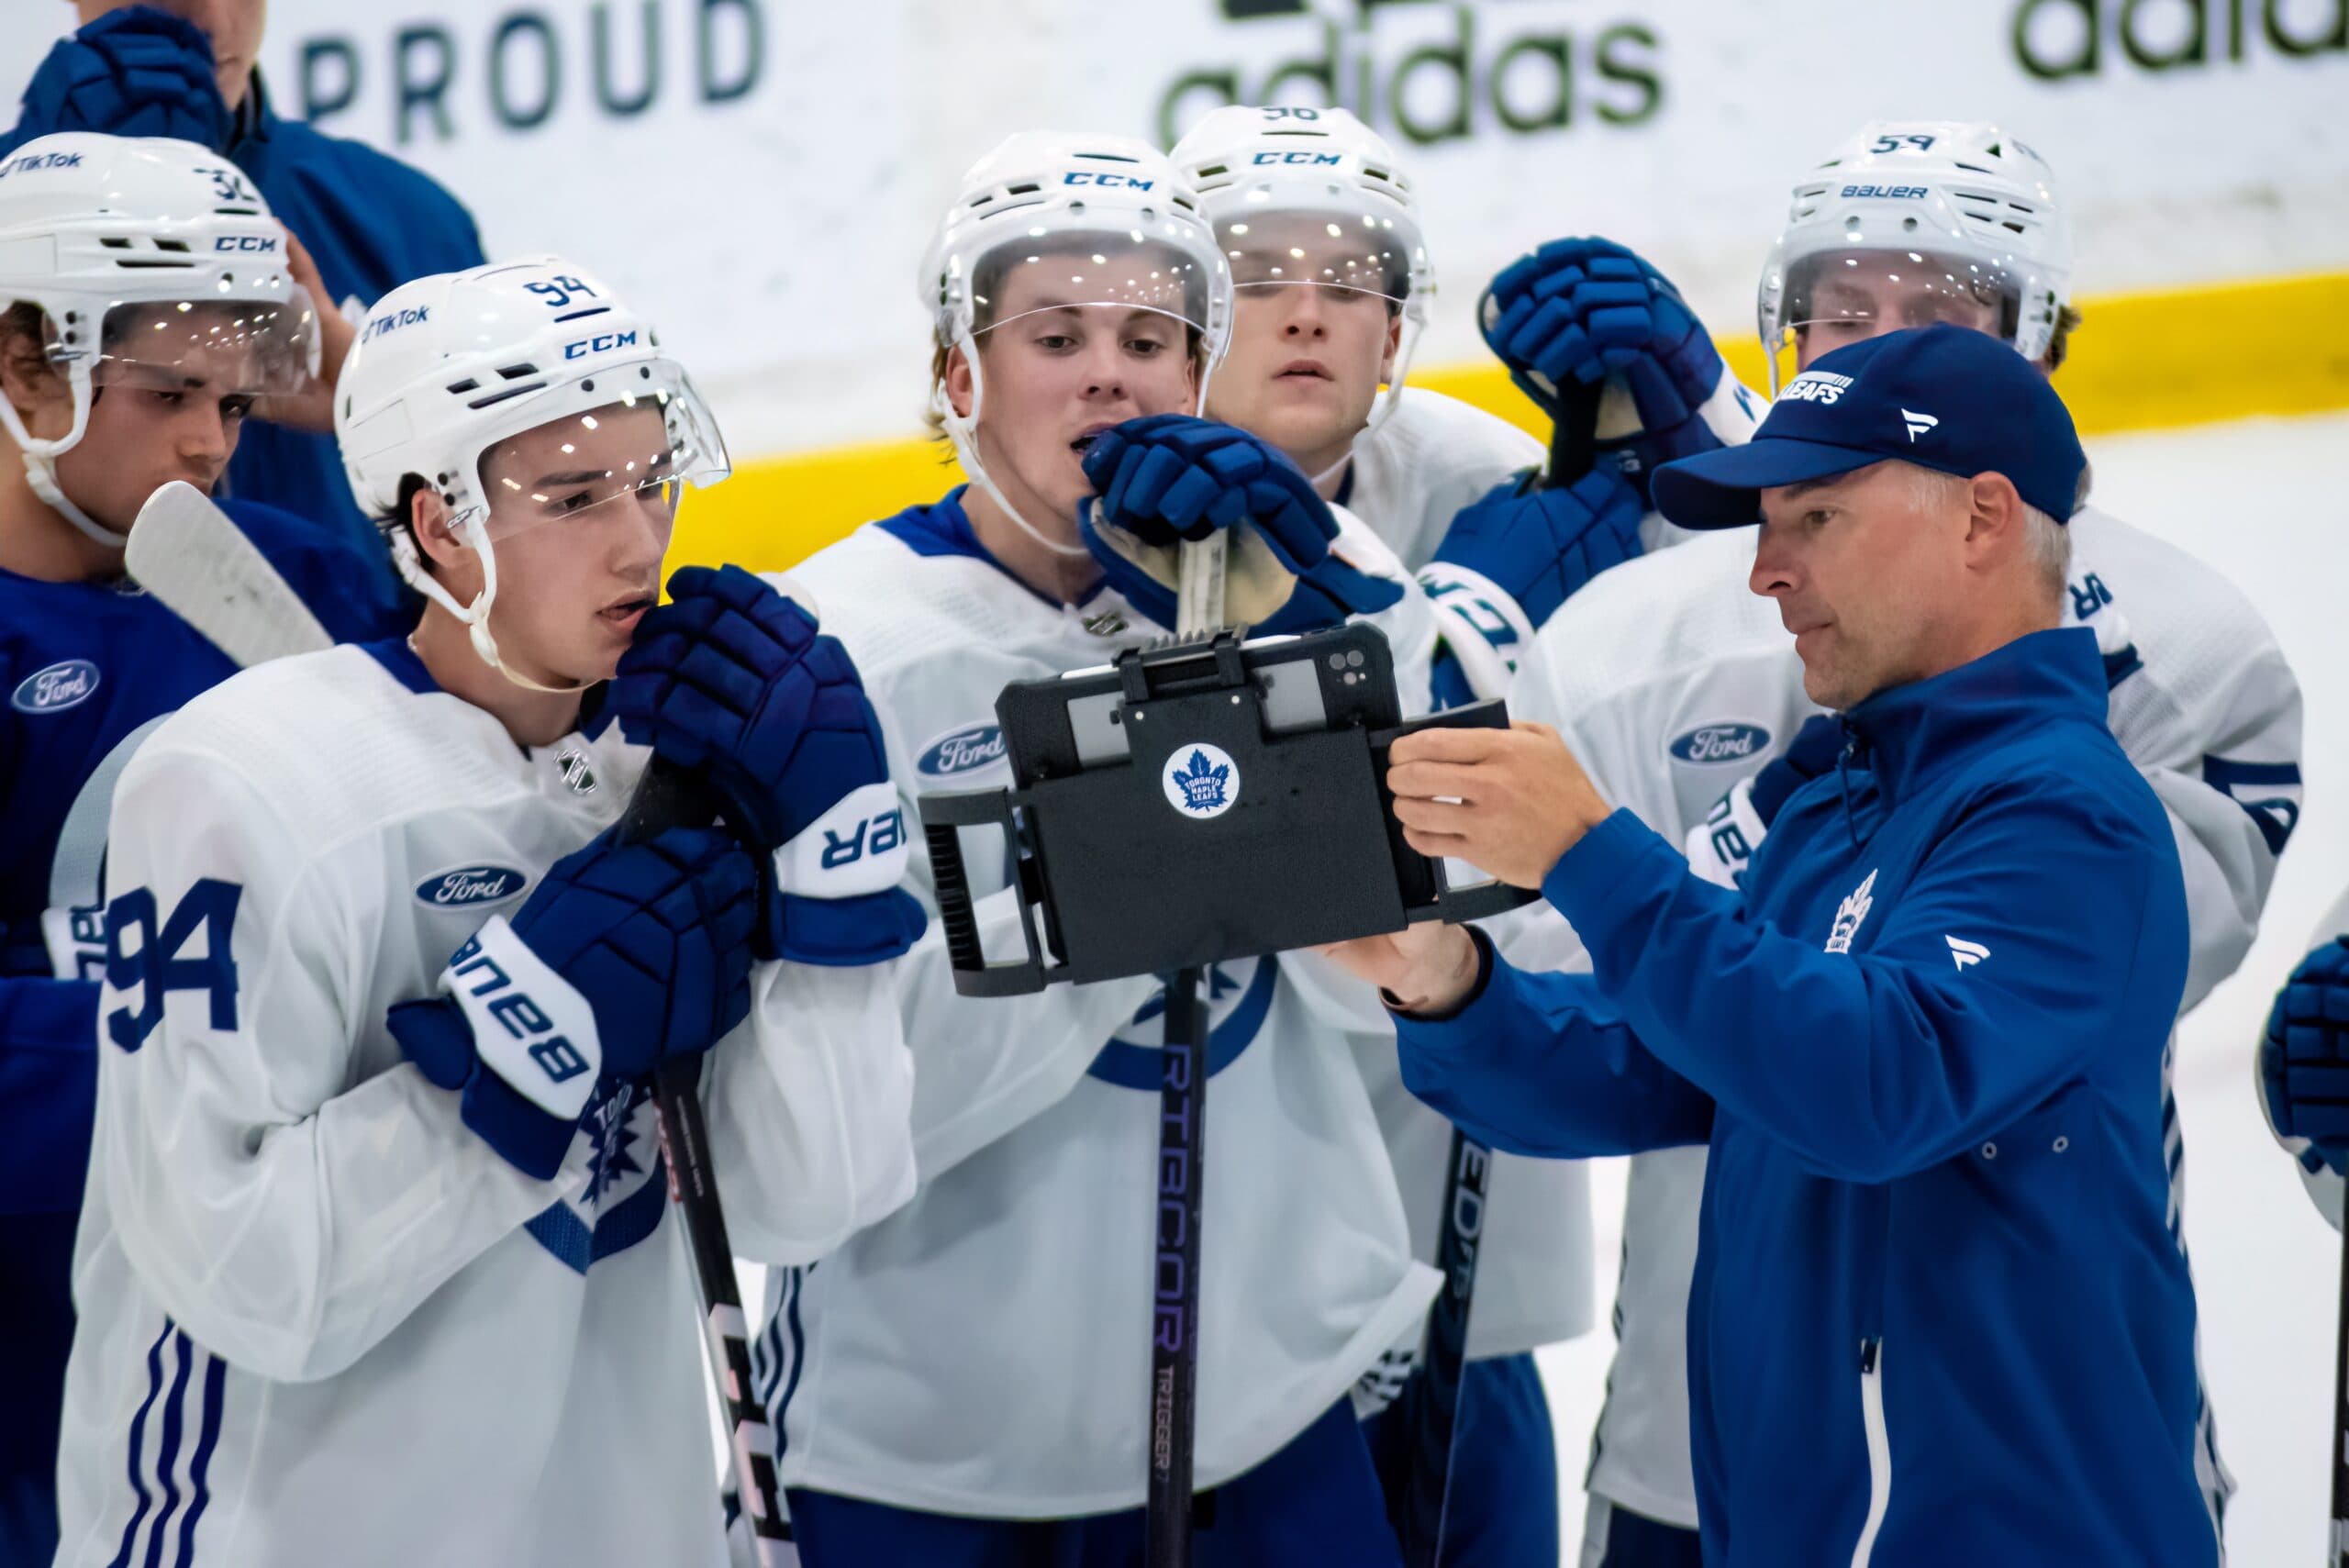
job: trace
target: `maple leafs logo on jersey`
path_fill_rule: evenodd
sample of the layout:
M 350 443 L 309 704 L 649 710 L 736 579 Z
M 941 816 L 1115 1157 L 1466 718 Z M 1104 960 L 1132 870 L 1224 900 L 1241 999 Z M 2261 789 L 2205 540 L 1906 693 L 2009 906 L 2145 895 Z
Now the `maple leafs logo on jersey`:
M 1237 769 L 1230 757 L 1220 749 L 1202 742 L 1190 747 L 1186 754 L 1180 750 L 1167 763 L 1162 778 L 1167 800 L 1184 814 L 1207 819 L 1220 815 L 1233 804 L 1239 781 Z
M 587 1182 L 579 1192 L 547 1207 L 525 1225 L 527 1232 L 560 1262 L 584 1275 L 596 1261 L 632 1246 L 655 1232 L 666 1207 L 667 1196 L 651 1093 L 639 1085 L 607 1079 L 600 1083 L 581 1118 L 576 1138 L 586 1140 Z
M 1861 884 L 1842 902 L 1825 947 L 1827 952 L 1846 952 L 1873 906 L 1872 890 L 1877 873 L 1872 869 Z

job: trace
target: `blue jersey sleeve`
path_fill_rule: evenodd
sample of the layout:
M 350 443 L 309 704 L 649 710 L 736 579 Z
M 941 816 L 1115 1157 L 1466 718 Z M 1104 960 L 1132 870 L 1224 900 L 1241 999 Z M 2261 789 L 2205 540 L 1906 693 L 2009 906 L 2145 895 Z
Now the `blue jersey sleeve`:
M 96 1022 L 99 987 L 95 980 L 61 981 L 39 976 L 0 977 L 0 1215 L 71 1213 L 79 1209 L 95 1115 Z
M 1543 891 L 1586 940 L 1599 987 L 1655 1057 L 1709 1092 L 1723 1112 L 1760 1128 L 1820 1175 L 1859 1182 L 1888 1181 L 1940 1163 L 2001 1129 L 2094 1066 L 2126 1009 L 2173 1012 L 2184 978 L 2184 902 L 2170 840 L 2096 802 L 2092 780 L 2057 785 L 2044 777 L 2001 780 L 1948 826 L 1865 951 L 1835 951 L 1748 914 L 1742 898 L 1698 877 L 1675 848 L 1620 809 L 1571 848 L 1546 881 Z M 1954 962 L 1958 941 L 1985 951 L 1978 962 Z
M 1508 1152 L 1552 1159 L 1625 1154 L 1709 1140 L 1713 1107 L 1709 1097 L 1647 1051 L 1587 973 L 1525 973 L 1499 959 L 1482 932 L 1473 932 L 1482 965 L 1476 985 L 1464 1004 L 1441 1018 L 1397 1016 L 1398 1055 L 1405 1086 L 1478 1140 Z

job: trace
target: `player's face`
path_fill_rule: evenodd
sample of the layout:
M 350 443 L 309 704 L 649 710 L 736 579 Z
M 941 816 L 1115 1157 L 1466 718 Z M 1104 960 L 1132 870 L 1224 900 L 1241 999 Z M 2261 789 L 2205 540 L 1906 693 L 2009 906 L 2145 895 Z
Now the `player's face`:
M 645 470 L 669 462 L 669 439 L 660 409 L 647 401 L 632 408 L 611 406 L 579 418 L 551 422 L 495 448 L 482 461 L 482 478 L 492 501 L 488 523 L 499 577 L 490 626 L 504 662 L 524 675 L 550 685 L 581 684 L 610 676 L 644 612 L 657 601 L 660 569 L 673 527 L 677 486 Z M 462 603 L 478 583 L 451 585 Z
M 1999 304 L 1949 283 L 1949 267 L 1931 258 L 1915 259 L 1884 252 L 1860 252 L 1845 258 L 1830 258 L 1810 292 L 1807 320 L 1795 327 L 1798 370 L 1808 369 L 1814 360 L 1837 349 L 1897 330 L 1947 323 L 1994 335 L 2001 333 Z
M 997 290 L 996 324 L 977 338 L 983 380 L 977 435 L 982 462 L 1025 517 L 1063 520 L 1073 530 L 1078 506 L 1094 492 L 1081 467 L 1083 451 L 1098 433 L 1133 417 L 1194 410 L 1197 393 L 1186 322 L 1160 311 L 1120 306 L 1060 304 L 1053 282 L 1066 272 L 1049 258 L 1012 269 Z M 961 408 L 969 408 L 970 377 L 958 354 L 949 368 L 948 390 Z
M 1806 693 L 1822 706 L 1844 711 L 1871 694 L 1929 674 L 1949 595 L 1964 582 L 1963 529 L 1942 526 L 1945 519 L 1921 515 L 1903 464 L 1879 463 L 1831 480 L 1764 491 L 1762 532 L 1750 581 L 1753 593 L 1775 598 L 1804 666 Z
M 59 484 L 77 506 L 103 526 L 128 532 L 145 502 L 161 484 L 179 480 L 209 493 L 236 450 L 240 429 L 254 403 L 239 354 L 196 351 L 173 366 L 116 365 L 96 389 L 83 438 L 55 460 Z
M 1334 226 L 1321 219 L 1255 220 L 1247 234 L 1226 234 L 1235 281 L 1233 339 L 1210 387 L 1210 414 L 1269 439 L 1311 473 L 1319 473 L 1341 459 L 1367 420 L 1399 343 L 1401 321 L 1394 302 L 1373 287 L 1313 281 L 1343 273 L 1354 257 L 1326 232 Z

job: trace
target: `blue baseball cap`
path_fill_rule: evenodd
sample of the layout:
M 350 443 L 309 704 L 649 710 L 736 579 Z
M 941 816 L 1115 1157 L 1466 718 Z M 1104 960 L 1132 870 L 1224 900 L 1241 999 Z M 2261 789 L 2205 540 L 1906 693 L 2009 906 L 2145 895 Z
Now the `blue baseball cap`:
M 1669 522 L 1693 530 L 1758 524 L 1761 489 L 1834 477 L 1890 459 L 1965 477 L 1994 472 L 2007 476 L 2027 504 L 2063 523 L 2070 518 L 2086 459 L 2067 409 L 2040 370 L 2001 339 L 1976 330 L 1943 324 L 1891 332 L 1828 352 L 1787 384 L 1750 441 L 1658 466 L 1651 478 L 1654 505 Z

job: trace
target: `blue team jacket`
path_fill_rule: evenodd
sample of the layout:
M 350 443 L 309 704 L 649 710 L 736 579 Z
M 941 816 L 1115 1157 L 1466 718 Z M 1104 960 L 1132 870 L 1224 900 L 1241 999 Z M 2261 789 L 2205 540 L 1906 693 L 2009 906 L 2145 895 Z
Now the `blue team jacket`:
M 1871 697 L 1850 713 L 1847 764 L 1793 795 L 1752 865 L 1742 896 L 1696 878 L 1675 847 L 1620 810 L 1563 856 L 1542 889 L 1588 945 L 1594 973 L 1531 975 L 1493 961 L 1471 1001 L 1445 1019 L 1398 1021 L 1405 1083 L 1477 1136 L 1520 1153 L 1567 1157 L 1710 1142 L 1687 1329 L 1693 1448 L 1706 1560 L 1718 1567 L 2085 1563 L 2208 1567 L 2218 1548 L 2195 1476 L 2194 1311 L 2186 1264 L 2165 1225 L 2168 1186 L 2160 1110 L 2164 1050 L 2185 980 L 2188 943 L 2183 882 L 2165 813 L 2106 728 L 2107 683 L 2091 633 L 2078 628 L 2032 633 L 1965 667 Z
M 261 73 L 256 70 L 223 151 L 252 178 L 276 217 L 309 250 L 331 297 L 318 303 L 331 312 L 353 295 L 366 308 L 393 288 L 416 278 L 480 265 L 484 259 L 473 219 L 464 206 L 429 176 L 363 143 L 328 136 L 303 121 L 280 118 L 271 107 Z M 246 424 L 218 494 L 272 506 L 326 525 L 354 546 L 373 552 L 382 548 L 377 533 L 351 494 L 334 438 L 253 420 Z M 24 141 L 54 130 L 28 99 L 17 126 L 0 140 L 0 157 Z

